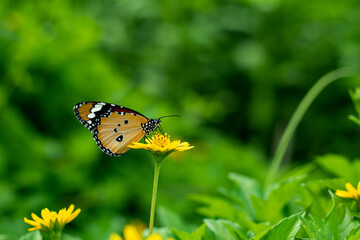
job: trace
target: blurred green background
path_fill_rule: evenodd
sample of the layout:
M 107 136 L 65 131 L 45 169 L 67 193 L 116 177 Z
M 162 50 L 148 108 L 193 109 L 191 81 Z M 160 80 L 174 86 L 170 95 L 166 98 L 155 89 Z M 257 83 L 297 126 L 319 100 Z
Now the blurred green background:
M 74 204 L 84 211 L 65 231 L 86 239 L 106 239 L 111 231 L 120 232 L 123 224 L 137 218 L 147 223 L 149 214 L 153 171 L 152 155 L 145 151 L 133 150 L 118 158 L 107 156 L 98 149 L 89 131 L 76 120 L 72 108 L 77 102 L 90 100 L 110 102 L 132 108 L 152 118 L 172 114 L 179 114 L 183 117 L 163 119 L 163 127 L 173 138 L 189 142 L 196 147 L 192 150 L 171 155 L 163 166 L 160 176 L 158 204 L 178 212 L 189 222 L 199 224 L 201 219 L 196 212 L 196 206 L 187 196 L 196 193 L 216 194 L 219 187 L 230 185 L 226 175 L 230 172 L 246 174 L 263 180 L 276 143 L 300 100 L 319 77 L 332 70 L 344 66 L 360 67 L 360 2 L 356 0 L 330 1 L 232 0 L 219 1 L 211 0 L 184 1 L 122 0 L 54 0 L 20 1 L 2 0 L 0 6 L 0 233 L 11 235 L 15 238 L 26 232 L 27 227 L 22 218 L 47 207 L 54 210 Z M 356 85 L 357 79 L 347 79 L 331 85 L 315 102 L 299 127 L 287 158 L 296 164 L 311 161 L 315 156 L 331 152 L 344 154 L 350 158 L 359 157 L 359 132 L 355 125 L 345 118 L 354 112 L 347 90 Z

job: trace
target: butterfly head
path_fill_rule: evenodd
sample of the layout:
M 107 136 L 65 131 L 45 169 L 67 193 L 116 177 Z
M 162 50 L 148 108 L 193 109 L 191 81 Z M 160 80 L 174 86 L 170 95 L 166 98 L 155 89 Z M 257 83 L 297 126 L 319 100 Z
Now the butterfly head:
M 148 119 L 148 122 L 144 123 L 146 124 L 142 124 L 142 128 L 144 132 L 145 132 L 147 136 L 148 135 L 152 132 L 159 126 L 161 122 L 160 118 L 158 119 Z

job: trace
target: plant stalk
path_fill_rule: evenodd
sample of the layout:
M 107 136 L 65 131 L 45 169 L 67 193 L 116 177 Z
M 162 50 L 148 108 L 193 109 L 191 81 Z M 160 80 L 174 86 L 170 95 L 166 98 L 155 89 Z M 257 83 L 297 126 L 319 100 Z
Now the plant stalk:
M 271 184 L 274 180 L 277 174 L 285 153 L 287 148 L 294 133 L 299 123 L 308 109 L 311 104 L 323 89 L 331 83 L 339 79 L 352 76 L 356 72 L 350 68 L 340 68 L 330 72 L 326 74 L 318 80 L 308 92 L 302 100 L 295 111 L 290 120 L 283 134 L 277 147 L 267 175 L 266 181 L 266 185 Z
M 163 158 L 161 159 L 159 159 L 155 154 L 154 157 L 155 163 L 154 174 L 153 189 L 152 194 L 151 209 L 150 213 L 149 232 L 149 236 L 151 236 L 153 229 L 155 213 L 155 207 L 156 203 L 157 191 L 159 177 L 160 169 Z
M 61 231 L 55 231 L 57 232 L 53 231 L 55 232 L 50 232 L 49 238 L 51 239 L 49 240 L 60 240 L 61 238 Z

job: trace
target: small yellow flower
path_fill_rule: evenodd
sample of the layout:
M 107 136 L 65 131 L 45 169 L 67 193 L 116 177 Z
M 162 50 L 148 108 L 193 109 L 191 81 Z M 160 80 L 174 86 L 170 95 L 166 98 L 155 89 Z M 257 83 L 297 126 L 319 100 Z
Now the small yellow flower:
M 28 231 L 41 230 L 45 232 L 49 232 L 54 231 L 54 227 L 56 231 L 61 231 L 64 226 L 78 216 L 81 211 L 81 209 L 76 209 L 78 210 L 74 211 L 75 206 L 72 203 L 69 208 L 66 210 L 66 208 L 61 209 L 58 213 L 54 211 L 50 211 L 47 207 L 41 211 L 41 217 L 43 218 L 38 217 L 36 214 L 32 213 L 31 215 L 33 220 L 30 220 L 25 217 L 24 216 L 24 221 L 29 224 L 33 226 L 33 227 L 28 229 Z
M 194 147 L 187 142 L 181 142 L 180 140 L 176 140 L 172 142 L 170 141 L 170 137 L 169 135 L 165 133 L 164 135 L 156 133 L 151 139 L 146 139 L 146 144 L 137 142 L 133 142 L 129 147 L 131 148 L 138 149 L 143 149 L 151 151 L 154 154 L 159 154 L 164 155 L 164 157 L 173 152 L 178 151 L 185 151 L 190 149 Z
M 122 237 L 120 236 L 116 233 L 111 233 L 109 239 L 110 240 L 122 240 Z
M 124 229 L 123 227 L 123 232 L 124 240 L 143 240 L 142 235 L 142 233 L 144 229 L 140 227 L 137 225 L 125 225 Z M 162 236 L 159 234 L 156 233 L 144 239 L 147 240 L 163 240 Z M 115 233 L 112 233 L 110 236 L 109 240 L 123 240 L 123 238 L 119 235 Z M 165 240 L 175 240 L 172 238 L 168 238 Z
M 359 182 L 356 190 L 354 187 L 350 184 L 352 183 L 346 183 L 345 186 L 347 190 L 347 191 L 340 190 L 336 190 L 335 194 L 340 197 L 345 198 L 350 198 L 358 200 L 360 193 L 360 182 Z

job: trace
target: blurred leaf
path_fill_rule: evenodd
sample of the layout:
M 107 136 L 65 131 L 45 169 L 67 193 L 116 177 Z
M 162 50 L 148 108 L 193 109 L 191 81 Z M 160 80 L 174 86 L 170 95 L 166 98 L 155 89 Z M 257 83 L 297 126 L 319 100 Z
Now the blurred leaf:
M 227 200 L 218 197 L 202 195 L 192 195 L 191 198 L 197 202 L 204 204 L 205 206 L 200 207 L 196 210 L 201 214 L 208 217 L 215 218 L 235 219 L 236 214 L 236 210 L 234 206 Z
M 301 184 L 301 191 L 300 191 L 302 198 L 298 199 L 296 202 L 313 215 L 317 216 L 318 217 L 325 217 L 328 213 L 332 206 L 328 199 L 328 195 L 325 197 L 321 194 L 324 189 L 327 189 L 327 183 L 325 186 L 325 182 L 321 180 L 316 180 L 318 181 L 310 181 L 305 184 Z
M 346 237 L 345 240 L 356 240 L 360 239 L 360 226 L 356 226 L 358 227 L 353 228 Z
M 268 195 L 267 199 L 261 199 L 257 197 L 253 196 L 251 200 L 252 200 L 254 211 L 255 209 L 256 215 L 258 220 L 267 222 L 274 223 L 280 220 L 283 216 L 283 208 L 299 189 L 298 185 L 304 178 L 303 176 L 295 177 L 295 178 L 291 177 L 279 183 L 279 182 L 272 184 L 267 190 L 267 195 Z M 268 211 L 269 208 L 272 211 Z
M 245 240 L 250 238 L 246 237 L 246 230 L 241 226 L 237 223 L 227 220 L 221 220 L 222 222 L 232 234 L 237 239 Z
M 41 240 L 43 239 L 39 231 L 37 230 L 38 231 L 34 231 L 26 234 L 22 236 L 21 237 L 19 240 Z
M 281 182 L 287 180 L 285 179 L 292 178 L 308 176 L 317 166 L 312 162 L 301 165 L 299 165 L 292 169 L 290 169 L 284 173 L 284 174 L 279 181 Z
M 316 161 L 323 169 L 333 174 L 338 177 L 342 177 L 346 179 L 348 181 L 355 185 L 357 185 L 357 184 L 359 180 L 360 164 L 360 160 L 356 160 L 351 162 L 345 157 L 341 155 L 331 154 L 327 154 L 316 158 Z
M 11 240 L 14 239 L 5 235 L 0 234 L 2 235 L 0 235 L 0 240 Z
M 61 237 L 61 240 L 82 240 L 82 238 L 75 236 L 70 235 L 65 233 L 63 233 Z
M 153 233 L 157 233 L 161 235 L 164 239 L 171 238 L 173 238 L 174 237 L 173 228 L 163 227 L 159 228 L 157 227 L 153 229 Z M 149 235 L 149 230 L 147 227 L 142 234 L 143 238 L 146 239 Z
M 221 240 L 225 239 L 228 240 L 236 240 L 237 238 L 235 231 L 230 231 L 228 227 L 228 226 L 225 225 L 222 220 L 206 219 L 204 219 L 204 223 L 205 222 L 207 227 L 215 234 L 216 238 L 216 239 Z
M 356 116 L 352 115 L 348 115 L 348 119 L 356 124 L 360 126 L 360 118 Z
M 270 230 L 265 233 L 261 233 L 254 238 L 254 240 L 282 240 L 293 239 L 299 230 L 301 226 L 301 224 L 300 217 L 304 215 L 306 213 L 299 213 L 292 215 L 283 219 L 278 223 L 271 228 Z
M 180 231 L 176 229 L 171 229 L 175 235 L 176 234 L 180 239 L 181 240 L 202 240 L 203 235 L 204 236 L 206 228 L 206 224 L 202 224 L 199 228 L 197 228 L 195 232 L 191 233 L 183 232 L 185 231 Z
M 163 206 L 159 206 L 157 212 L 157 218 L 158 218 L 161 225 L 169 228 L 173 228 L 178 230 L 187 232 L 192 230 L 190 226 L 182 220 L 179 214 Z
M 358 87 L 353 90 L 349 90 L 349 93 L 352 100 L 355 108 L 359 116 L 360 116 L 360 87 Z
M 336 175 L 336 176 L 349 178 L 349 173 L 352 173 L 350 163 L 349 165 L 349 160 L 345 157 L 341 155 L 329 154 L 318 157 L 316 160 L 317 163 L 326 170 Z
M 262 191 L 261 187 L 259 183 L 256 179 L 246 176 L 234 173 L 230 173 L 229 178 L 236 184 L 236 188 L 231 191 L 231 193 L 238 201 L 238 202 L 243 208 L 245 212 L 248 212 L 250 219 L 254 219 L 256 215 L 255 213 L 256 211 L 254 208 L 252 201 L 252 198 L 258 197 L 258 198 L 262 197 Z

